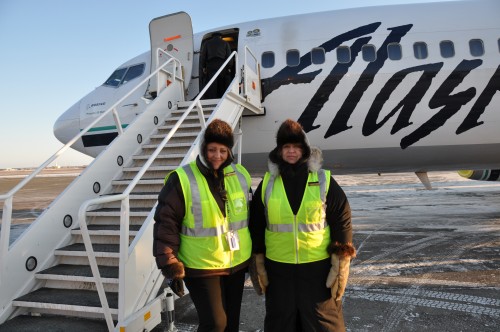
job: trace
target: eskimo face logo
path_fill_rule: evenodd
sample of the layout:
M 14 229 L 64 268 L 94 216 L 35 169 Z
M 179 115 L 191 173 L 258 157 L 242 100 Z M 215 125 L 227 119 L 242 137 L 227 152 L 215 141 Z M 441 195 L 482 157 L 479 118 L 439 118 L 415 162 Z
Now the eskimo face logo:
M 394 74 L 379 91 L 366 114 L 361 130 L 364 136 L 370 136 L 382 127 L 390 118 L 400 112 L 391 131 L 392 136 L 402 129 L 413 125 L 411 117 L 415 109 L 429 89 L 432 82 L 443 66 L 444 62 L 436 62 L 402 69 Z M 429 119 L 413 131 L 401 139 L 400 146 L 404 150 L 441 127 L 465 105 L 469 103 L 477 94 L 476 88 L 472 87 L 460 92 L 459 86 L 470 72 L 482 65 L 483 59 L 468 60 L 464 59 L 456 67 L 433 94 L 428 105 L 430 109 L 440 109 Z M 351 47 L 351 61 L 347 63 L 337 63 L 323 81 L 298 119 L 306 132 L 318 129 L 321 125 L 314 125 L 315 120 L 327 101 L 360 53 L 363 45 L 367 44 L 372 39 L 369 35 L 378 29 L 382 22 L 374 22 L 336 36 L 319 46 L 324 49 L 327 54 L 347 41 L 354 40 Z M 374 62 L 369 62 L 333 119 L 324 136 L 326 138 L 354 128 L 348 124 L 351 115 L 366 91 L 388 58 L 387 45 L 391 43 L 399 43 L 412 27 L 412 24 L 389 28 L 388 36 L 379 48 Z M 293 67 L 285 67 L 272 77 L 263 80 L 263 98 L 286 84 L 306 84 L 312 82 L 323 69 L 303 74 L 298 74 L 311 65 L 311 53 L 306 53 L 301 57 L 299 66 Z M 479 119 L 497 91 L 500 91 L 500 64 L 463 121 L 456 130 L 456 136 L 484 123 Z M 384 105 L 394 91 L 410 73 L 421 73 L 420 78 L 404 98 L 380 121 L 378 119 Z

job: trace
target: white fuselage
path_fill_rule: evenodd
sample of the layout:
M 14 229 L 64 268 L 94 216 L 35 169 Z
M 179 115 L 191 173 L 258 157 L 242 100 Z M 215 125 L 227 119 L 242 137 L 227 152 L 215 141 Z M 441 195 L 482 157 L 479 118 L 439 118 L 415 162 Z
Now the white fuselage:
M 310 142 L 323 150 L 326 167 L 342 172 L 370 172 L 452 170 L 467 168 L 498 168 L 500 164 L 500 42 L 500 1 L 484 0 L 372 7 L 341 10 L 248 22 L 219 28 L 194 35 L 194 51 L 199 52 L 203 37 L 214 31 L 238 31 L 237 45 L 239 57 L 244 56 L 242 50 L 247 45 L 262 62 L 264 54 L 272 54 L 275 64 L 263 63 L 261 69 L 264 115 L 243 117 L 243 162 L 250 170 L 263 171 L 266 166 L 267 153 L 275 147 L 275 131 L 285 118 L 299 120 L 306 131 Z M 65 137 L 70 138 L 99 112 L 104 110 L 129 89 L 125 84 L 117 88 L 102 85 L 62 115 L 55 127 L 56 136 L 63 142 Z M 146 107 L 140 91 L 121 108 L 119 112 L 130 112 L 130 121 Z M 80 141 L 74 148 L 95 157 L 109 142 L 87 147 Z M 198 93 L 197 73 L 199 68 L 195 57 L 189 89 L 190 98 Z M 146 52 L 120 67 L 145 62 L 145 76 L 150 72 L 150 53 Z M 287 64 L 287 58 L 298 54 L 299 63 Z M 442 47 L 451 45 L 454 54 L 446 53 L 450 50 Z M 311 58 L 324 51 L 324 58 Z M 374 58 L 365 58 L 372 49 Z

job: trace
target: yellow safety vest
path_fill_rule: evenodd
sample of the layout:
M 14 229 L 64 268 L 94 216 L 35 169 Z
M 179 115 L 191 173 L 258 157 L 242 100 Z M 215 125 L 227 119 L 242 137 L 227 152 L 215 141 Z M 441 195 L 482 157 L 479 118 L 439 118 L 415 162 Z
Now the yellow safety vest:
M 264 177 L 262 189 L 262 197 L 265 208 L 267 225 L 265 233 L 266 257 L 274 261 L 285 263 L 297 264 L 313 262 L 328 258 L 327 248 L 330 243 L 330 230 L 326 218 L 325 208 L 326 196 L 330 183 L 330 172 L 322 169 L 317 172 L 310 172 L 300 207 L 295 216 L 287 199 L 283 182 L 281 176 L 273 177 L 267 172 Z
M 192 162 L 176 170 L 182 187 L 186 209 L 180 236 L 181 240 L 178 256 L 185 266 L 196 269 L 224 269 L 236 266 L 244 262 L 250 258 L 252 245 L 248 225 L 248 211 L 249 207 L 248 198 L 251 181 L 250 175 L 242 165 L 232 164 L 223 169 L 225 189 L 227 193 L 227 200 L 225 205 L 226 219 L 212 194 L 205 178 L 197 167 L 196 162 Z M 239 250 L 230 250 L 227 238 L 227 233 L 233 231 L 239 238 Z

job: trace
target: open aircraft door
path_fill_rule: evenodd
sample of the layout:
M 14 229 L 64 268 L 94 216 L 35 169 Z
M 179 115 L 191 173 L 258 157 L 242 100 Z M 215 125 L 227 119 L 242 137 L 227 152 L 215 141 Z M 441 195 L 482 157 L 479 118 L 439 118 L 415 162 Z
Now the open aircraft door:
M 193 39 L 192 22 L 190 16 L 184 12 L 176 13 L 156 18 L 151 21 L 149 25 L 151 48 L 151 71 L 153 71 L 165 62 L 169 60 L 168 54 L 176 58 L 181 62 L 183 73 L 185 90 L 189 85 L 193 64 Z M 151 79 L 149 91 L 154 92 L 158 90 L 156 80 Z

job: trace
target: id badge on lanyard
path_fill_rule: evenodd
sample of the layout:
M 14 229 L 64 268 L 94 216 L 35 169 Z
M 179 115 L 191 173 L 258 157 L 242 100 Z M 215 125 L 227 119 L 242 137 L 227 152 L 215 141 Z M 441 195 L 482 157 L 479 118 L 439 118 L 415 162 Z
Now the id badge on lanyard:
M 240 250 L 239 241 L 239 237 L 237 232 L 232 230 L 230 230 L 225 234 L 226 240 L 228 244 L 230 251 Z

